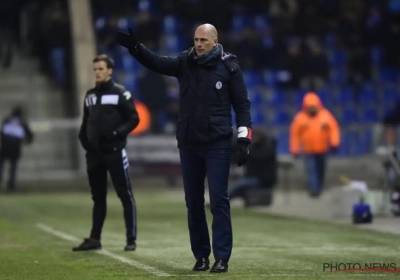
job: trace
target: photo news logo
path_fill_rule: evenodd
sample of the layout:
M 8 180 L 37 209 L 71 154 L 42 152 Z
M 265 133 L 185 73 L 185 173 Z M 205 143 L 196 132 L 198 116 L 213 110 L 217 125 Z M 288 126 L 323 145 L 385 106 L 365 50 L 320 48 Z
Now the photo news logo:
M 371 263 L 350 263 L 339 262 L 335 263 L 323 263 L 323 272 L 339 272 L 362 271 L 374 271 L 387 272 L 400 273 L 400 268 L 397 268 L 397 264 L 395 263 L 379 263 L 375 262 Z

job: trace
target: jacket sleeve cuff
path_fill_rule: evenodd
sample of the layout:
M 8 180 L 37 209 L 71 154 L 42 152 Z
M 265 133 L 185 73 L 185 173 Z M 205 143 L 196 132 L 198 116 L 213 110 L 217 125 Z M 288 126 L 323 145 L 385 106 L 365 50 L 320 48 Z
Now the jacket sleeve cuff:
M 252 128 L 243 126 L 239 126 L 241 127 L 238 127 L 238 134 L 237 141 L 242 142 L 251 143 L 252 139 Z

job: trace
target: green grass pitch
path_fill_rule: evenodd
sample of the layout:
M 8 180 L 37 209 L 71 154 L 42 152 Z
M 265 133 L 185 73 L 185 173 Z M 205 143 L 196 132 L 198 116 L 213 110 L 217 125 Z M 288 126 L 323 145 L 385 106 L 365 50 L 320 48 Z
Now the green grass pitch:
M 96 252 L 72 252 L 71 248 L 89 234 L 92 202 L 88 193 L 32 194 L 0 195 L 0 280 L 45 280 L 72 279 L 76 280 L 101 279 L 206 279 L 210 278 L 229 279 L 398 279 L 400 274 L 391 272 L 323 272 L 323 263 L 372 263 L 396 263 L 400 268 L 399 236 L 365 230 L 349 225 L 341 225 L 291 218 L 282 217 L 235 208 L 232 209 L 234 236 L 234 247 L 228 273 L 218 275 L 207 272 L 191 272 L 194 261 L 190 248 L 183 194 L 178 192 L 167 192 L 161 191 L 139 191 L 135 193 L 138 210 L 138 247 L 136 252 L 124 252 L 125 239 L 121 205 L 114 192 L 109 193 L 107 218 L 103 230 L 103 250 Z M 209 226 L 211 227 L 211 215 L 207 209 Z

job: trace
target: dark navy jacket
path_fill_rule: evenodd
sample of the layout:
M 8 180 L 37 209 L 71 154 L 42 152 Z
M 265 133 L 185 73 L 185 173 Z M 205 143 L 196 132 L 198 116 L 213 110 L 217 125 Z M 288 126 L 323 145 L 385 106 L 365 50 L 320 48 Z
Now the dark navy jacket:
M 243 126 L 251 128 L 250 102 L 248 97 L 241 70 L 234 55 L 222 51 L 222 55 L 215 58 L 204 65 L 198 65 L 194 60 L 194 47 L 175 56 L 159 56 L 139 43 L 136 50 L 130 50 L 131 54 L 143 65 L 149 69 L 161 74 L 177 77 L 179 82 L 180 92 L 179 118 L 177 128 L 176 137 L 178 141 L 178 148 L 229 148 L 231 139 L 233 134 L 231 108 L 235 110 L 237 127 Z

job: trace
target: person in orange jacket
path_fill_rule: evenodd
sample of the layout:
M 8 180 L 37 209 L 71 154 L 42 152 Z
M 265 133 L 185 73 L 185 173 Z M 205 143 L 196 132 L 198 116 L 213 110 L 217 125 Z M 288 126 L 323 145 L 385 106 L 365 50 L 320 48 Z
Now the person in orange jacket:
M 330 112 L 323 105 L 317 94 L 313 92 L 308 92 L 304 97 L 302 110 L 295 115 L 290 127 L 290 151 L 293 156 L 298 157 L 300 153 L 304 154 L 311 197 L 318 197 L 322 191 L 325 175 L 326 158 L 329 152 L 335 153 L 340 144 L 340 128 L 336 120 Z

